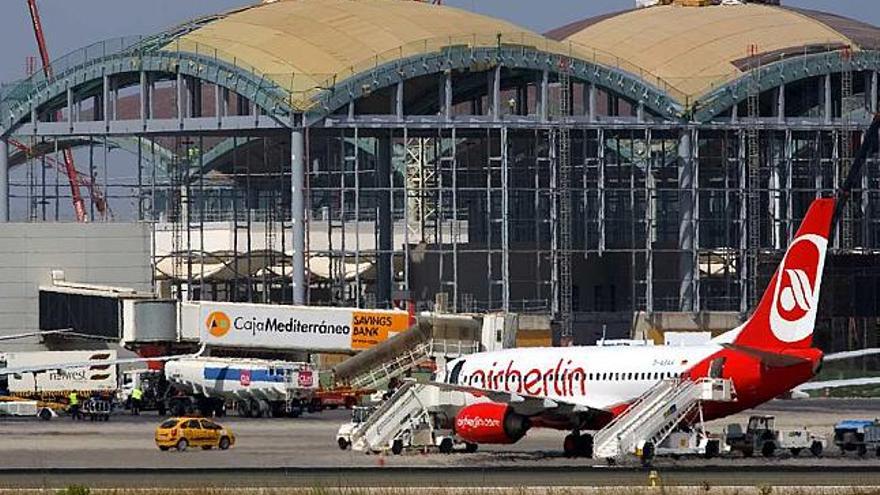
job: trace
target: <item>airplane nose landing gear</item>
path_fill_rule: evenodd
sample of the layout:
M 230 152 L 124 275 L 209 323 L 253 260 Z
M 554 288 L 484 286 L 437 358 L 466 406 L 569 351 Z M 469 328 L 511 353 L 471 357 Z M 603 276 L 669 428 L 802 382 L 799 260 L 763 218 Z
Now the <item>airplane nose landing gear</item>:
M 566 457 L 580 457 L 591 458 L 593 454 L 593 436 L 587 434 L 581 435 L 577 430 L 565 437 L 563 444 L 564 453 Z

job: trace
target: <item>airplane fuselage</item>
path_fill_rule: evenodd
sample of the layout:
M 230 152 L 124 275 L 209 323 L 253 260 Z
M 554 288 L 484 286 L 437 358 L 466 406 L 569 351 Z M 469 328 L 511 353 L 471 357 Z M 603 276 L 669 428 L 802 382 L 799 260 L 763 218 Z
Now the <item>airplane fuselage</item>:
M 736 401 L 731 403 L 706 404 L 705 419 L 715 419 L 747 409 L 778 396 L 811 378 L 821 353 L 803 353 L 804 364 L 772 369 L 772 378 L 769 367 L 757 357 L 713 343 L 699 346 L 589 346 L 581 347 L 514 349 L 476 354 L 452 361 L 447 365 L 444 376 L 438 378 L 446 383 L 479 391 L 508 394 L 525 398 L 544 399 L 612 413 L 607 417 L 613 417 L 662 380 L 708 376 L 711 361 L 723 358 L 720 377 L 732 380 L 736 394 Z

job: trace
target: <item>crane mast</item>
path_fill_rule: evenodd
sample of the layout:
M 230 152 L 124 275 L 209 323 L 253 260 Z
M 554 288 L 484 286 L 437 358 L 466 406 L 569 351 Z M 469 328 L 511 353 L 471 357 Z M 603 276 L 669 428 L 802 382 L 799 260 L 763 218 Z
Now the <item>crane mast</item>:
M 68 177 L 76 219 L 79 223 L 88 221 L 84 203 L 79 186 L 78 175 L 74 163 L 72 151 L 69 147 L 63 150 L 65 172 Z M 47 79 L 51 79 L 53 75 L 48 51 L 41 20 L 37 6 L 36 0 L 27 0 L 28 7 L 32 21 L 34 32 L 40 55 L 44 74 Z M 73 108 L 69 108 L 68 111 L 73 113 Z

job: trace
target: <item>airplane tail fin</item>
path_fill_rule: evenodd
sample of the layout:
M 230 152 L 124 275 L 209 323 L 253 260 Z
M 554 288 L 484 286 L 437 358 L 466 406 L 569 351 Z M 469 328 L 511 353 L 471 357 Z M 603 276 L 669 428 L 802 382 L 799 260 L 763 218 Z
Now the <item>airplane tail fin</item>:
M 752 316 L 739 330 L 731 343 L 735 345 L 770 351 L 810 348 L 819 303 L 820 291 L 829 237 L 831 233 L 836 200 L 831 197 L 814 200 Z

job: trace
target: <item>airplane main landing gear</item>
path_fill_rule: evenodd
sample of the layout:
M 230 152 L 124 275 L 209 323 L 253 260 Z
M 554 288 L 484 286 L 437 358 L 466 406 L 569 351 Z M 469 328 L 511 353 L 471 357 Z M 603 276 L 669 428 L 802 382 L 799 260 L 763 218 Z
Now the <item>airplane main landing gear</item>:
M 593 439 L 592 435 L 586 434 L 581 435 L 579 432 L 575 431 L 565 437 L 563 447 L 566 457 L 582 457 L 591 458 L 593 455 Z

